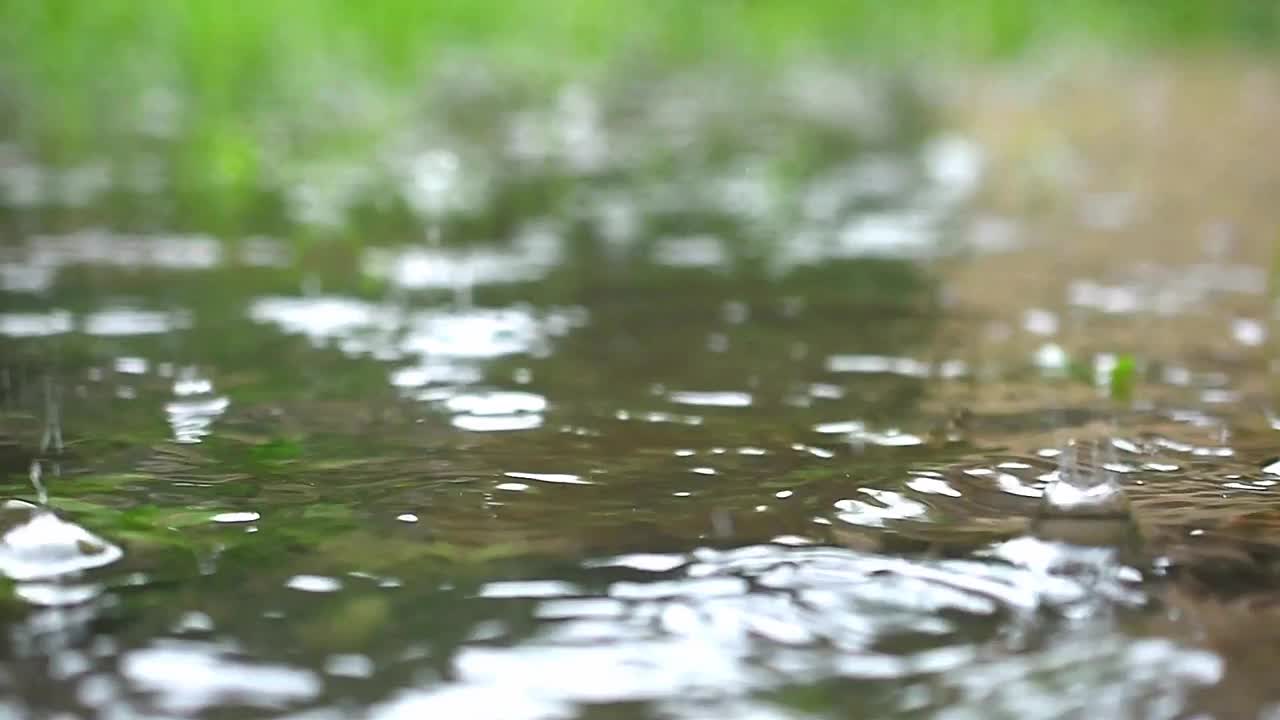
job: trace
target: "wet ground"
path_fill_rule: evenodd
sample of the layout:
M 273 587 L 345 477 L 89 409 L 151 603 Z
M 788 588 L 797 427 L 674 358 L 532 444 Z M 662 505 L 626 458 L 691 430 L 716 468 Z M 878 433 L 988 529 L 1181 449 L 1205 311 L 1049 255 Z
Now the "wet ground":
M 252 218 L 233 230 L 201 225 L 200 192 L 167 183 L 164 143 L 123 172 L 96 158 L 54 171 L 11 143 L 0 156 L 0 469 L 3 479 L 1 706 L 13 717 L 921 718 L 1270 717 L 1280 706 L 1272 679 L 1280 494 L 1269 361 L 1276 178 L 1267 151 L 1279 140 L 1280 84 L 1273 73 L 1238 64 L 1101 66 L 1070 64 L 914 81 L 808 68 L 762 83 L 716 74 L 561 93 L 517 104 L 495 84 L 468 86 L 406 133 L 350 158 L 280 173 L 245 202 Z

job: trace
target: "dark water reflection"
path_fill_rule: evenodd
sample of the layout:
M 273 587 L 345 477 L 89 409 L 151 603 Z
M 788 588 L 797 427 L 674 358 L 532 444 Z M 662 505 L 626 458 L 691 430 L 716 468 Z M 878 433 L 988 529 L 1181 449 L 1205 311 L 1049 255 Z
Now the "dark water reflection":
M 360 242 L 203 234 L 183 223 L 143 229 L 108 196 L 28 188 L 21 161 L 6 166 L 5 244 L 0 254 L 0 463 L 6 480 L 0 570 L 7 578 L 1 684 L 10 713 L 112 717 L 483 718 L 660 717 L 1182 717 L 1222 687 L 1253 711 L 1270 699 L 1231 647 L 1232 633 L 1265 612 L 1274 559 L 1265 540 L 1280 474 L 1268 462 L 1268 425 L 1251 401 L 1253 366 L 1205 365 L 1193 352 L 1144 355 L 1135 399 L 1115 388 L 1120 349 L 1059 339 L 1059 317 L 1142 320 L 1122 286 L 1076 285 L 1058 308 L 1011 308 L 1013 330 L 999 333 L 952 295 L 947 272 L 963 256 L 1004 248 L 970 212 L 983 164 L 979 148 L 957 136 L 929 132 L 919 108 L 876 85 L 841 86 L 846 102 L 793 78 L 793 103 L 774 106 L 746 92 L 688 108 L 688 94 L 655 89 L 645 112 L 631 114 L 575 89 L 546 107 L 475 111 L 483 123 L 438 117 L 401 172 L 357 183 L 346 168 L 266 191 L 292 228 L 342 227 Z M 1066 473 L 1101 478 L 1126 490 L 1120 514 L 1050 523 L 1042 515 L 1047 490 Z M 1245 317 L 1234 326 L 1248 348 L 1266 327 Z M 1229 282 L 1186 291 L 1261 293 Z M 391 193 L 384 213 L 365 207 L 376 192 Z

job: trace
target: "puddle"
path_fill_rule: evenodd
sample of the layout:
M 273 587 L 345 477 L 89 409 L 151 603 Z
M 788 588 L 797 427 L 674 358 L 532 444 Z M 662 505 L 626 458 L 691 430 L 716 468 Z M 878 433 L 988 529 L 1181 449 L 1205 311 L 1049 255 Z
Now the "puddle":
M 15 715 L 203 717 L 796 718 L 839 716 L 993 718 L 1249 716 L 1280 701 L 1249 632 L 1274 614 L 1280 520 L 1266 268 L 1278 218 L 1242 202 L 1272 181 L 1259 156 L 1280 105 L 1254 96 L 1239 138 L 1209 159 L 1186 149 L 1184 123 L 1202 132 L 1197 107 L 1245 102 L 1222 88 L 1238 75 L 1171 77 L 1167 130 L 1135 139 L 1110 88 L 1072 90 L 1051 113 L 1030 99 L 1021 76 L 974 77 L 975 104 L 910 96 L 902 81 L 806 69 L 758 85 L 712 73 L 528 99 L 487 85 L 450 90 L 470 99 L 367 154 L 400 159 L 379 170 L 327 160 L 300 178 L 264 180 L 255 197 L 283 217 L 235 232 L 123 219 L 97 174 L 50 168 L 42 177 L 79 179 L 70 191 L 14 181 L 33 160 L 0 167 L 0 406 L 0 573 L 3 583 L 0 691 Z M 1163 166 L 1171 156 L 1220 168 L 1209 188 Z M 1106 106 L 1119 118 L 1112 127 L 1090 111 Z

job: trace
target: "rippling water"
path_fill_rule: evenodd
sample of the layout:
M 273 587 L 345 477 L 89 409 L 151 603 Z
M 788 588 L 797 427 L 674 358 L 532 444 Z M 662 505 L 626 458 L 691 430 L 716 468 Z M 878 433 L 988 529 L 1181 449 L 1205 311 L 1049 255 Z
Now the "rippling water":
M 1114 253 L 1098 273 L 984 206 L 993 171 L 984 148 L 887 83 L 801 73 L 757 94 L 694 81 L 647 89 L 643 100 L 571 88 L 545 104 L 471 107 L 474 123 L 443 117 L 383 150 L 407 159 L 378 174 L 338 165 L 265 189 L 292 231 L 213 234 L 161 213 L 128 215 L 91 168 L 47 171 L 15 149 L 1 165 L 0 464 L 8 500 L 0 511 L 2 707 L 16 716 L 385 718 L 802 717 L 993 718 L 1251 716 L 1277 699 L 1258 664 L 1275 649 L 1249 632 L 1274 612 L 1277 465 L 1265 367 L 1267 274 L 1257 262 L 1212 249 L 1185 262 Z M 1128 195 L 1087 195 L 1077 226 L 1095 234 L 1132 223 L 1138 201 Z M 360 218 L 376 197 L 410 214 L 408 225 Z M 162 207 L 173 199 L 155 187 L 130 198 Z

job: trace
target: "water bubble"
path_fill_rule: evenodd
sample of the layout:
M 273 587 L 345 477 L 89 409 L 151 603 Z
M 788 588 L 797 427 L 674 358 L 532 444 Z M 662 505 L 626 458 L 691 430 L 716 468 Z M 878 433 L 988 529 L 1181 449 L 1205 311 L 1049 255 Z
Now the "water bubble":
M 48 579 L 109 565 L 124 556 L 121 549 L 77 525 L 63 520 L 47 510 L 6 506 L 5 511 L 8 528 L 0 538 L 0 573 L 11 579 L 20 581 Z

